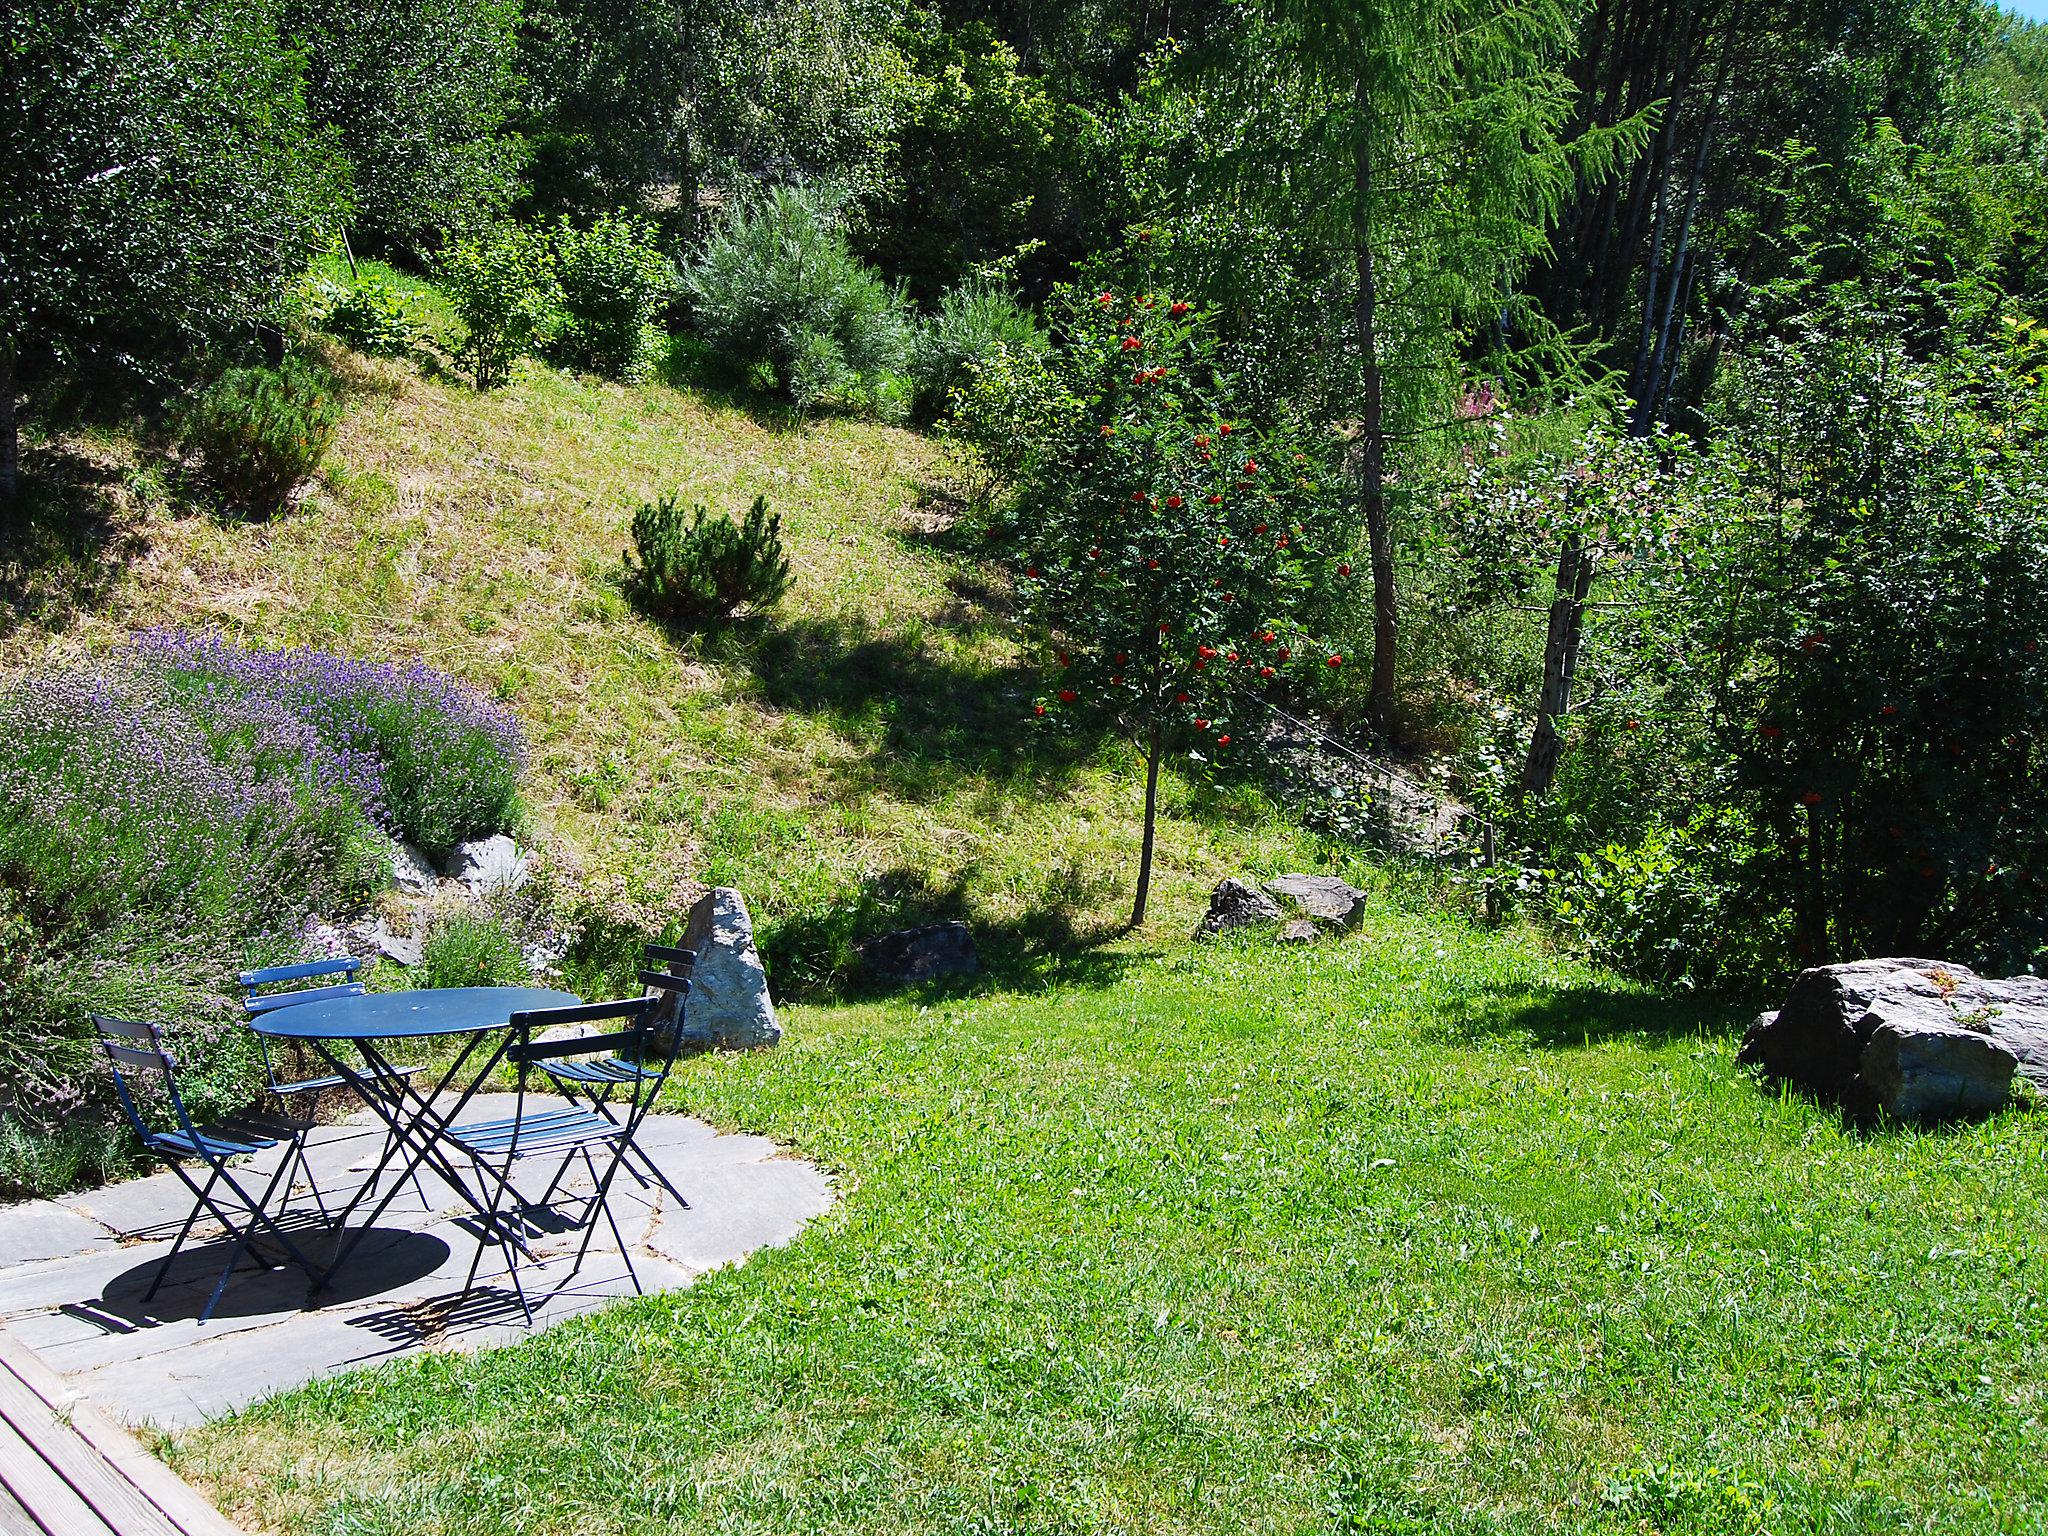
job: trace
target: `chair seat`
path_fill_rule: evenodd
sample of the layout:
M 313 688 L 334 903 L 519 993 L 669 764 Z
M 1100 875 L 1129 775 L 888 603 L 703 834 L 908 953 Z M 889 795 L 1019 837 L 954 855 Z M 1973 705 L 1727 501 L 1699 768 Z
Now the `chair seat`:
M 322 1091 L 344 1085 L 347 1079 L 337 1073 L 294 1082 L 276 1082 L 269 1085 L 269 1092 L 282 1096 L 300 1093 Z M 392 1072 L 376 1074 L 376 1080 L 380 1084 L 411 1077 L 423 1069 L 418 1066 L 397 1067 Z
M 210 1159 L 243 1156 L 272 1148 L 278 1144 L 278 1139 L 239 1129 L 232 1138 L 217 1127 L 208 1127 L 191 1136 L 182 1131 L 156 1132 L 147 1137 L 147 1145 L 153 1150 L 166 1155 L 184 1158 L 197 1157 Z
M 541 1063 L 543 1070 L 556 1080 L 595 1085 L 623 1084 L 657 1076 L 657 1070 L 615 1056 L 601 1059 L 579 1059 L 571 1058 Z
M 591 1111 L 574 1107 L 527 1113 L 524 1117 L 517 1116 L 453 1126 L 446 1134 L 449 1142 L 474 1157 L 504 1157 L 510 1150 L 522 1155 L 561 1151 L 622 1138 L 626 1128 Z

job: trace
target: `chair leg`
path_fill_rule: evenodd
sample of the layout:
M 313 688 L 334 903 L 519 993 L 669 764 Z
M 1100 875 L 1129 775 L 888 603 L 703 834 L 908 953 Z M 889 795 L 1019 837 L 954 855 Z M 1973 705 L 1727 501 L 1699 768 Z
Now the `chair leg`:
M 203 1188 L 196 1183 L 180 1164 L 173 1162 L 170 1167 L 195 1195 L 195 1202 L 172 1246 L 159 1266 L 150 1286 L 142 1299 L 146 1303 L 154 1299 L 173 1262 L 182 1248 L 202 1210 L 211 1210 L 211 1204 L 208 1197 L 220 1174 L 219 1167 L 214 1167 L 206 1184 Z

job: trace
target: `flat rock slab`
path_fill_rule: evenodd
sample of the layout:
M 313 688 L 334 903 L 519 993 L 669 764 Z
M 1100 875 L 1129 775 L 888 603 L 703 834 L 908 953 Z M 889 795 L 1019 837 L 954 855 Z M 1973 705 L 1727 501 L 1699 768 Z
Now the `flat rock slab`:
M 1265 883 L 1265 890 L 1280 901 L 1290 905 L 1306 917 L 1346 929 L 1355 928 L 1363 918 L 1367 900 L 1366 893 L 1336 877 L 1293 873 L 1281 875 Z
M 496 1249 L 484 1252 L 475 1287 L 464 1285 L 476 1244 L 458 1195 L 437 1180 L 408 1181 L 324 1293 L 312 1298 L 298 1269 L 238 1268 L 210 1321 L 196 1321 L 227 1254 L 218 1229 L 188 1241 L 153 1300 L 142 1299 L 190 1206 L 190 1195 L 166 1172 L 73 1196 L 0 1209 L 0 1317 L 15 1336 L 91 1400 L 130 1424 L 190 1425 L 320 1377 L 428 1350 L 470 1350 L 519 1340 L 530 1331 Z M 619 1175 L 610 1204 L 627 1240 L 634 1272 L 647 1293 L 680 1289 L 700 1275 L 789 1240 L 833 1202 L 832 1184 L 821 1171 L 760 1136 L 723 1134 L 686 1116 L 653 1116 L 645 1123 L 638 1143 L 690 1203 L 684 1208 L 657 1186 Z M 581 1231 L 546 1222 L 532 1238 L 540 1260 L 519 1271 L 539 1328 L 631 1296 L 633 1280 L 603 1225 L 579 1271 L 571 1268 Z M 310 1158 L 323 1191 L 347 1195 L 381 1147 L 380 1131 L 360 1119 L 315 1132 Z M 463 1118 L 511 1113 L 510 1095 L 479 1095 Z M 316 1262 L 327 1255 L 332 1238 L 309 1228 L 301 1236 Z M 563 1185 L 572 1194 L 589 1189 L 581 1172 Z M 312 1210 L 303 1188 L 292 1211 Z

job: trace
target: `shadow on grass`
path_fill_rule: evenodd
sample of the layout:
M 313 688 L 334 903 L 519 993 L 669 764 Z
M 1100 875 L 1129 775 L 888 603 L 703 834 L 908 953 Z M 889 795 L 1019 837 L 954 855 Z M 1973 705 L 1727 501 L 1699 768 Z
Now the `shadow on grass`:
M 15 507 L 0 523 L 0 637 L 30 625 L 51 631 L 65 630 L 81 613 L 103 605 L 127 566 L 148 548 L 139 518 L 128 508 L 122 495 L 123 477 L 117 469 L 68 446 L 26 446 L 21 456 L 21 483 Z
M 1725 1038 L 1739 1033 L 1755 1015 L 1755 1007 L 1723 998 L 1663 995 L 1624 985 L 1584 984 L 1554 989 L 1517 982 L 1513 985 L 1476 984 L 1450 1000 L 1445 1032 L 1465 1041 L 1518 1038 L 1545 1049 L 1577 1048 L 1630 1037 L 1655 1043 L 1688 1038 Z
M 1056 988 L 1098 989 L 1112 984 L 1147 955 L 1108 946 L 1124 934 L 1122 926 L 1077 923 L 1074 906 L 1056 892 L 1037 908 L 997 922 L 976 914 L 969 899 L 967 874 L 934 885 L 926 872 L 899 868 L 866 879 L 857 901 L 773 924 L 762 940 L 779 987 L 799 999 L 858 1001 L 893 995 L 925 1001 L 970 997 L 994 992 L 1037 993 Z M 901 987 L 885 984 L 866 970 L 856 948 L 862 941 L 897 930 L 958 921 L 971 931 L 979 960 L 977 971 Z
M 971 654 L 972 629 L 916 621 L 888 633 L 857 620 L 814 617 L 763 629 L 743 640 L 735 631 L 719 648 L 743 644 L 765 700 L 779 709 L 825 717 L 845 739 L 866 749 L 861 758 L 834 770 L 843 794 L 881 786 L 900 799 L 927 803 L 968 778 L 1000 783 L 1067 776 L 1099 747 L 1100 732 L 1058 733 L 1042 728 L 1030 712 L 1034 672 L 1020 664 L 983 664 Z M 932 632 L 935 627 L 958 642 L 948 645 Z

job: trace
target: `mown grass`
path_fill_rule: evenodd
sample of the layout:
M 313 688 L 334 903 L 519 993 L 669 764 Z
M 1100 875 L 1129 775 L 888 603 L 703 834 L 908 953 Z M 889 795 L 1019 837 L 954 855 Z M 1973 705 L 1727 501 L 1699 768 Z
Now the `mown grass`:
M 483 1357 L 435 1357 L 315 1385 L 177 1440 L 173 1460 L 237 1514 L 284 1532 L 414 1533 L 751 1531 L 1955 1532 L 2040 1531 L 2048 1512 L 2041 1391 L 2048 1338 L 2039 1214 L 2048 1186 L 2043 1123 L 2023 1113 L 1941 1133 L 1858 1133 L 1824 1108 L 1762 1090 L 1734 1066 L 1728 1016 L 1618 987 L 1516 940 L 1400 905 L 1385 893 L 1359 936 L 1302 953 L 1175 942 L 1095 951 L 1027 989 L 989 985 L 903 1000 L 794 1009 L 775 1053 L 693 1062 L 673 1089 L 678 1106 L 784 1138 L 837 1170 L 843 1203 L 793 1243 L 676 1295 L 642 1300 Z

